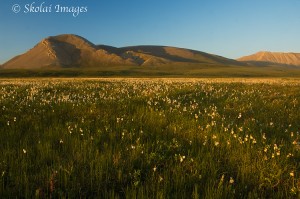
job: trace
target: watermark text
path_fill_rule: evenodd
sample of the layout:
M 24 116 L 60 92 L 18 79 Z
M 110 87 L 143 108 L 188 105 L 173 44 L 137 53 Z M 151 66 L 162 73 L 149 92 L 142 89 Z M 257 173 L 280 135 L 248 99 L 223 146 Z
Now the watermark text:
M 12 11 L 17 14 L 20 13 L 28 14 L 33 13 L 54 13 L 58 14 L 61 13 L 70 14 L 74 17 L 76 17 L 83 13 L 87 13 L 88 11 L 88 6 L 80 6 L 57 4 L 53 4 L 44 2 L 40 3 L 32 2 L 33 3 L 28 3 L 23 5 L 21 4 L 16 4 L 12 5 Z

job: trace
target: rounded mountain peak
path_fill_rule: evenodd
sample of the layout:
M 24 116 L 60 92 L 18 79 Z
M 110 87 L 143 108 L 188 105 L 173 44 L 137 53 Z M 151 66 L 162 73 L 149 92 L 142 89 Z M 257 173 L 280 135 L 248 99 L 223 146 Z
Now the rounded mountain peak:
M 52 36 L 51 36 L 45 39 L 46 40 L 47 40 L 54 43 L 59 42 L 67 43 L 76 46 L 78 48 L 86 48 L 90 47 L 91 48 L 95 48 L 95 45 L 93 43 L 82 37 L 74 34 L 60 34 L 62 35 Z

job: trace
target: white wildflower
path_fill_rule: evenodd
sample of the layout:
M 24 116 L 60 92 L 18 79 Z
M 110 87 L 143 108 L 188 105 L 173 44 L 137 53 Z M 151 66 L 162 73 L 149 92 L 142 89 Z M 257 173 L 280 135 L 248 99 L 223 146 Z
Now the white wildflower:
M 242 116 L 242 114 L 240 112 L 238 118 L 239 120 Z
M 234 180 L 231 176 L 229 182 L 231 184 L 235 183 L 234 182 Z
M 180 162 L 183 162 L 186 157 L 184 156 L 180 156 Z
M 153 170 L 155 173 L 157 169 L 156 165 L 153 169 Z

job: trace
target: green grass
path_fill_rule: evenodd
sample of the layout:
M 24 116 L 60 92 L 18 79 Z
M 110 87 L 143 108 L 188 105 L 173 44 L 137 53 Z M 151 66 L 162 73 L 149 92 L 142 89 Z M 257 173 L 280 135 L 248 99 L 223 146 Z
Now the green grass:
M 93 68 L 60 68 L 28 69 L 0 69 L 0 78 L 31 77 L 300 77 L 300 67 L 268 66 L 229 66 L 214 64 L 188 64 L 184 65 L 176 64 L 178 65 L 150 66 L 101 66 Z
M 299 105 L 300 101 L 300 81 L 289 79 L 216 79 L 79 79 L 0 79 L 0 198 L 7 198 L 144 198 L 299 198 L 300 184 L 300 147 L 299 143 L 300 121 Z

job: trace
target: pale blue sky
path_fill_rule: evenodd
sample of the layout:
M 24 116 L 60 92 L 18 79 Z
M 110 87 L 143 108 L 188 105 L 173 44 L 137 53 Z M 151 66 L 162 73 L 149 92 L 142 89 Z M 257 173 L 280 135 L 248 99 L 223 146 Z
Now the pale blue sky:
M 236 58 L 263 50 L 289 52 L 300 52 L 300 0 L 294 0 L 171 0 L 53 0 L 29 0 L 1 0 L 0 11 L 0 64 L 16 55 L 26 52 L 45 37 L 59 34 L 70 33 L 82 36 L 96 44 L 104 44 L 119 47 L 131 45 L 165 45 L 189 48 L 232 58 Z M 75 18 L 69 13 L 55 13 L 53 7 L 58 4 L 62 6 L 88 6 L 88 13 L 81 13 Z M 33 3 L 39 5 L 43 2 L 48 6 L 52 4 L 52 13 L 24 13 L 26 3 Z M 20 4 L 21 12 L 17 14 L 12 12 L 13 4 Z

